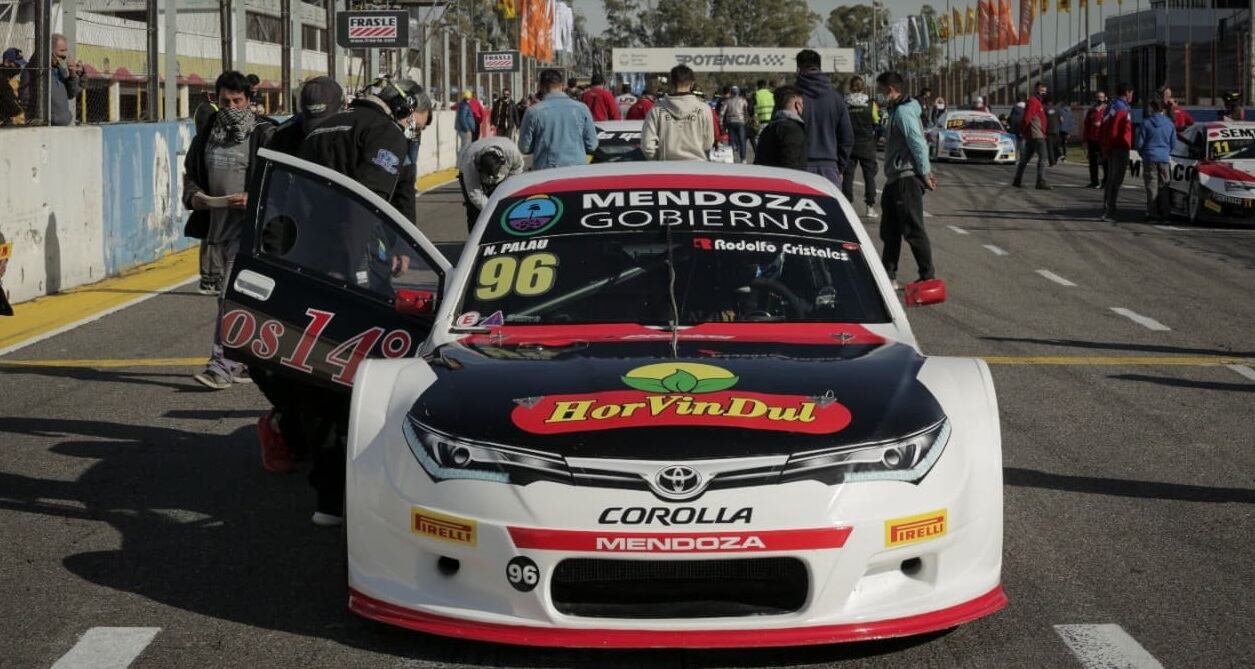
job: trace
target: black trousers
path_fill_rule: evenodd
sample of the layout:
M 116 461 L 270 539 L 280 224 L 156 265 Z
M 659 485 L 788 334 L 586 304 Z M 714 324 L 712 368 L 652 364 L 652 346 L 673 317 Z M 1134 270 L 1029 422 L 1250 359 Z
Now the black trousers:
M 1102 154 L 1101 145 L 1096 141 L 1087 141 L 1086 145 L 1090 179 L 1090 184 L 1096 184 L 1105 185 L 1107 181 L 1107 166 Z M 1102 174 L 1101 181 L 1099 178 L 1099 172 L 1100 168 Z
M 318 511 L 338 516 L 342 514 L 344 492 L 346 444 L 350 395 L 327 390 L 287 378 L 255 366 L 249 370 L 259 388 L 280 414 L 280 431 L 288 445 L 298 457 L 308 457 L 312 464 L 309 480 L 317 495 L 316 507 Z
M 876 203 L 876 191 L 875 182 L 877 171 L 876 156 L 874 146 L 870 154 L 858 152 L 852 154 L 844 169 L 842 179 L 842 191 L 846 199 L 850 202 L 854 202 L 854 175 L 856 167 L 861 167 L 864 184 L 864 201 L 869 207 Z
M 882 262 L 890 278 L 896 278 L 901 248 L 901 242 L 904 237 L 911 249 L 918 266 L 921 280 L 927 280 L 935 277 L 929 238 L 924 227 L 923 210 L 923 186 L 918 178 L 908 177 L 886 183 L 882 195 L 882 217 L 880 225 L 880 234 L 883 245 Z

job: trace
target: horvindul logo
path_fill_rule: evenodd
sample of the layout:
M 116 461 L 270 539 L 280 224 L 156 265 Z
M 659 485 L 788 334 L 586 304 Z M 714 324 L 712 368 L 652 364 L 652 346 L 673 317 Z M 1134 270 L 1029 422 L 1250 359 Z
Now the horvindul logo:
M 555 434 L 641 427 L 678 426 L 720 427 L 830 435 L 847 427 L 852 418 L 848 409 L 830 396 L 768 394 L 736 389 L 740 379 L 729 371 L 715 365 L 680 362 L 665 362 L 636 367 L 622 376 L 621 381 L 632 390 L 617 390 L 517 399 L 511 418 L 519 429 L 538 434 Z

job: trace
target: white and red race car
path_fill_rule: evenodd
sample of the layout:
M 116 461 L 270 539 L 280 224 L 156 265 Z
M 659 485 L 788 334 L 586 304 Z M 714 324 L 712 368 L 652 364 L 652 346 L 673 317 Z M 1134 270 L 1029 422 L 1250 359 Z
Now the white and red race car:
M 1171 155 L 1170 207 L 1173 213 L 1183 216 L 1191 222 L 1219 221 L 1232 223 L 1255 224 L 1255 122 L 1219 121 L 1196 124 L 1180 132 Z M 1129 175 L 1140 179 L 1142 173 L 1142 160 L 1134 151 L 1130 157 Z
M 1015 139 L 992 113 L 969 110 L 949 111 L 941 116 L 935 124 L 926 129 L 925 137 L 930 149 L 930 158 L 936 161 L 989 162 L 1001 164 L 1015 163 L 1017 159 L 1017 148 Z
M 869 236 L 848 203 L 826 179 L 796 171 L 702 163 L 619 163 L 539 171 L 513 177 L 496 190 L 471 234 L 457 266 L 443 276 L 429 337 L 416 357 L 363 360 L 353 384 L 345 504 L 350 609 L 369 618 L 429 633 L 516 644 L 575 647 L 730 647 L 820 644 L 911 635 L 953 627 L 1002 609 L 1002 466 L 998 407 L 989 369 L 980 359 L 923 356 Z M 919 292 L 917 304 L 943 300 L 937 292 Z

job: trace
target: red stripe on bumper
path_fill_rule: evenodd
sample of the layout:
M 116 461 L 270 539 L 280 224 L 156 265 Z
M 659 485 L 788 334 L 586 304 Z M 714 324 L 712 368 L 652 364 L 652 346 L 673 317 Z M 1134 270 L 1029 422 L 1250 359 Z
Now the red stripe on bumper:
M 559 647 L 605 648 L 717 648 L 795 646 L 851 642 L 917 635 L 949 628 L 995 613 L 1006 605 L 1007 600 L 1001 584 L 984 595 L 948 608 L 913 616 L 861 623 L 780 629 L 686 630 L 584 629 L 552 628 L 480 622 L 435 615 L 404 608 L 372 598 L 350 589 L 349 608 L 358 615 L 381 622 L 437 635 L 517 645 Z
M 576 552 L 629 553 L 690 553 L 792 551 L 842 548 L 852 530 L 849 526 L 806 529 L 695 533 L 653 533 L 563 530 L 509 527 L 508 531 L 516 547 L 523 549 L 556 550 Z

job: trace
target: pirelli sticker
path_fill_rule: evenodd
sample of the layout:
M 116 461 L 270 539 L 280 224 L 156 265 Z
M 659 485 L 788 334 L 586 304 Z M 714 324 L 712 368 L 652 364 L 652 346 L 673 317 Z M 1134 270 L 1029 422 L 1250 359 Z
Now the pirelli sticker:
M 411 529 L 416 534 L 456 544 L 475 547 L 477 539 L 477 525 L 476 521 L 438 513 L 419 507 L 412 507 L 411 516 Z
M 946 509 L 900 518 L 885 521 L 885 548 L 890 548 L 917 543 L 941 537 L 947 532 L 947 526 L 948 514 Z

